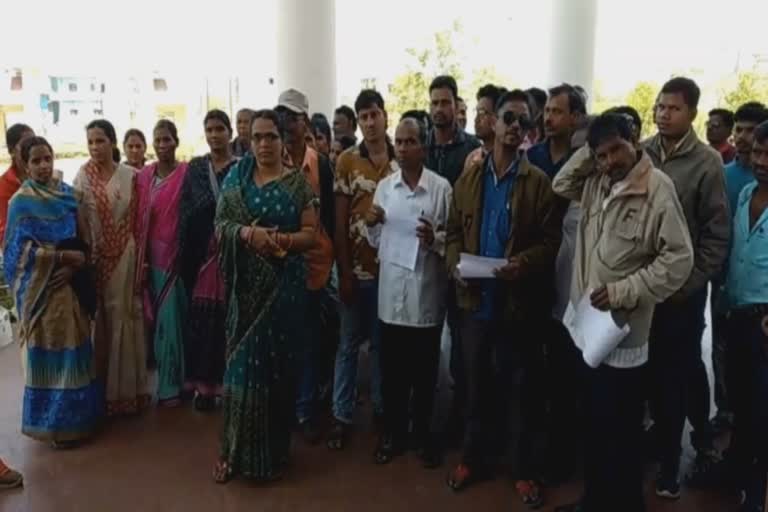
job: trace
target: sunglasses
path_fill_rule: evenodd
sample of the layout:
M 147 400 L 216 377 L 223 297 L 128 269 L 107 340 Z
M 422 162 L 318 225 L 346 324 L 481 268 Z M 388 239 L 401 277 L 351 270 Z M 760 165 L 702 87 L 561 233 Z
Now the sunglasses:
M 518 114 L 512 111 L 508 111 L 503 114 L 502 120 L 507 126 L 511 125 L 517 121 L 522 130 L 528 130 L 533 128 L 533 124 L 531 120 L 528 116 Z

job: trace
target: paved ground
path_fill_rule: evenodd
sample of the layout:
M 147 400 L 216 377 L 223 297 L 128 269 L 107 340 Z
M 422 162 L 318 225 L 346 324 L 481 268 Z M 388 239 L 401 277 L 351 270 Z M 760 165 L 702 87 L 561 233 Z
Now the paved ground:
M 26 483 L 24 489 L 0 493 L 0 512 L 83 512 L 264 511 L 443 511 L 523 511 L 523 507 L 515 501 L 509 481 L 502 478 L 455 495 L 444 486 L 444 470 L 424 471 L 413 456 L 404 457 L 384 468 L 370 463 L 375 438 L 368 428 L 359 433 L 348 450 L 342 453 L 331 453 L 324 446 L 308 447 L 297 439 L 295 445 L 295 464 L 285 481 L 268 486 L 256 486 L 240 481 L 221 486 L 213 484 L 210 475 L 215 453 L 218 417 L 201 415 L 189 410 L 153 410 L 143 417 L 114 424 L 90 444 L 73 451 L 53 451 L 46 445 L 27 439 L 19 433 L 22 384 L 17 348 L 0 349 L 0 454 L 25 473 Z M 650 494 L 651 484 L 648 480 L 649 511 L 728 512 L 736 507 L 718 494 L 687 491 L 680 503 L 662 503 Z M 549 492 L 547 511 L 554 505 L 573 500 L 579 493 L 578 482 Z

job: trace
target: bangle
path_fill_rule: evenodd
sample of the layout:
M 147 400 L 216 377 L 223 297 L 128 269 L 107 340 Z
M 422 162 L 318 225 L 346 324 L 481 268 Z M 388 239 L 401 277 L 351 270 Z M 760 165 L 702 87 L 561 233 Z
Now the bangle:
M 286 250 L 290 250 L 292 246 L 293 242 L 293 239 L 292 234 L 289 233 L 287 236 L 288 238 L 288 246 L 286 249 Z
M 63 260 L 63 252 L 61 251 L 57 251 L 56 256 L 56 263 L 57 265 L 61 265 Z

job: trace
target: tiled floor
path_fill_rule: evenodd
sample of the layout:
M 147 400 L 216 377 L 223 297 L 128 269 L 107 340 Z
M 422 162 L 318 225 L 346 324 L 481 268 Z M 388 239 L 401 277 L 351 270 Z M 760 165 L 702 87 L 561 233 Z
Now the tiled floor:
M 509 482 L 501 479 L 475 487 L 459 495 L 451 493 L 444 484 L 444 470 L 426 471 L 409 455 L 384 468 L 371 464 L 374 439 L 370 432 L 361 432 L 345 453 L 330 453 L 323 445 L 310 448 L 297 440 L 294 466 L 284 481 L 268 486 L 256 486 L 236 480 L 225 486 L 214 485 L 210 476 L 217 445 L 217 417 L 200 415 L 190 410 L 155 410 L 141 418 L 115 423 L 91 443 L 76 450 L 56 452 L 45 445 L 26 438 L 19 433 L 22 384 L 17 349 L 11 347 L 0 350 L 0 455 L 25 473 L 26 483 L 24 489 L 0 492 L 0 512 L 60 512 L 285 511 L 473 511 L 524 511 L 515 500 Z M 717 494 L 686 491 L 680 503 L 662 503 L 649 493 L 648 508 L 653 511 L 728 512 L 736 507 Z M 578 483 L 550 492 L 546 510 L 578 497 Z

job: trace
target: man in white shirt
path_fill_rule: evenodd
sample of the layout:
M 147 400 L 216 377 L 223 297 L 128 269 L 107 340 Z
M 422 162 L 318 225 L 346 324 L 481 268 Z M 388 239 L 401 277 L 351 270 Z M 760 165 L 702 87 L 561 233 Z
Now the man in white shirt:
M 404 452 L 409 443 L 409 424 L 413 425 L 412 438 L 421 450 L 425 466 L 433 466 L 437 454 L 429 429 L 438 372 L 441 330 L 446 308 L 447 273 L 444 261 L 445 231 L 451 198 L 451 186 L 447 180 L 423 166 L 427 135 L 426 126 L 411 117 L 401 121 L 396 130 L 395 149 L 400 169 L 378 183 L 371 208 L 366 217 L 369 244 L 379 250 L 380 267 L 378 301 L 378 313 L 381 324 L 381 359 L 385 425 L 375 453 L 375 463 L 385 464 Z

